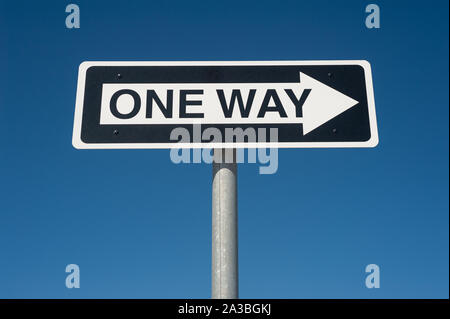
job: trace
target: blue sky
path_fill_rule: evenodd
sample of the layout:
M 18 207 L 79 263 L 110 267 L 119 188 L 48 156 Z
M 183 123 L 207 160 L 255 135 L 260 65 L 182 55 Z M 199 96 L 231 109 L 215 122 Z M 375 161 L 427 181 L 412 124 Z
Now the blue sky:
M 275 175 L 259 175 L 257 164 L 239 164 L 239 244 L 240 298 L 449 298 L 449 90 L 448 1 L 376 1 L 381 10 L 381 29 L 366 29 L 364 22 L 366 1 L 203 1 L 162 1 L 76 1 L 81 11 L 81 29 L 65 29 L 65 1 L 0 1 L 0 298 L 210 298 L 211 234 L 211 166 L 206 164 L 172 164 L 168 150 L 76 150 L 71 145 L 78 65 L 85 60 L 286 60 L 367 59 L 372 67 L 380 143 L 375 149 L 284 149 L 279 151 L 279 169 Z M 377 263 L 381 269 L 381 289 L 365 288 L 365 265 Z M 72 262 L 81 267 L 81 289 L 67 289 L 65 267 Z

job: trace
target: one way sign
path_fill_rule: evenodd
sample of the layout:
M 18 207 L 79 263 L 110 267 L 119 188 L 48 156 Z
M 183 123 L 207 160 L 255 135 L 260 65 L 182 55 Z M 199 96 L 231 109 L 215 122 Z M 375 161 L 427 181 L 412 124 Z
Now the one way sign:
M 185 147 L 373 147 L 377 145 L 378 138 L 370 63 L 365 61 L 269 61 L 265 62 L 84 62 L 80 64 L 73 135 L 73 145 L 77 148 L 162 148 Z M 194 140 L 181 143 L 170 136 L 174 129 L 183 128 L 194 137 L 196 124 L 203 130 L 214 127 L 225 136 L 226 129 L 277 129 L 277 140 L 258 140 L 226 141 Z

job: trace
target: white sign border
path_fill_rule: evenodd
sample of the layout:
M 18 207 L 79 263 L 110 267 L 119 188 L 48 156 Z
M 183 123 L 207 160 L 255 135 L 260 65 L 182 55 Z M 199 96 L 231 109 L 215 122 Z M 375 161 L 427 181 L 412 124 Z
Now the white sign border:
M 379 141 L 376 116 L 371 67 L 369 62 L 365 60 L 329 60 L 307 61 L 297 61 L 292 61 L 85 61 L 81 63 L 79 67 L 72 141 L 72 145 L 78 149 L 162 149 L 185 148 L 298 148 L 369 148 L 377 146 Z M 357 65 L 363 67 L 365 78 L 371 136 L 368 141 L 360 142 L 302 142 L 250 143 L 84 143 L 81 139 L 81 129 L 84 99 L 86 73 L 89 67 L 94 66 L 266 66 L 269 65 L 273 66 L 292 65 Z

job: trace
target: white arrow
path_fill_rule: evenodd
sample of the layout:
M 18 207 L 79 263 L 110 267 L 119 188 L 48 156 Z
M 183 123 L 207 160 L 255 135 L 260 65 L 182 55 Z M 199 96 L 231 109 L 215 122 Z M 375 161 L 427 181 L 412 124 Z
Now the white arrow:
M 119 124 L 123 125 L 144 124 L 274 124 L 303 123 L 303 134 L 307 134 L 355 105 L 359 102 L 301 72 L 300 73 L 300 82 L 289 83 L 151 83 L 103 84 L 100 120 L 100 124 Z M 231 99 L 233 90 L 242 96 L 243 108 L 247 107 L 242 114 L 237 98 L 234 101 L 234 108 L 231 110 Z M 112 113 L 114 107 L 119 114 L 130 118 L 119 118 Z M 298 114 L 299 103 L 302 107 L 302 116 Z M 115 102 L 111 103 L 114 94 L 116 97 Z M 306 98 L 300 103 L 303 93 Z M 154 94 L 148 96 L 150 90 Z M 130 90 L 136 92 L 130 95 Z M 155 101 L 155 94 L 159 100 Z M 297 104 L 292 99 L 297 99 Z
M 303 134 L 306 134 L 354 106 L 359 103 L 359 102 L 340 92 L 328 86 L 301 72 L 300 75 L 301 84 L 304 86 L 312 89 L 307 99 L 303 108 L 303 115 L 304 119 L 303 126 Z

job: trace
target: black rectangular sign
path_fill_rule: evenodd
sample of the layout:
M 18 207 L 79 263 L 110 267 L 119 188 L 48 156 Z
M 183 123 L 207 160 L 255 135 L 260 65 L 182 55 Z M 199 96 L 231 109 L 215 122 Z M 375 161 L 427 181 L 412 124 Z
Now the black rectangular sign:
M 79 72 L 73 135 L 73 145 L 77 148 L 164 148 L 185 147 L 193 148 L 206 147 L 373 147 L 377 145 L 378 138 L 372 80 L 370 64 L 366 61 L 349 61 L 186 62 L 84 62 L 80 65 Z

